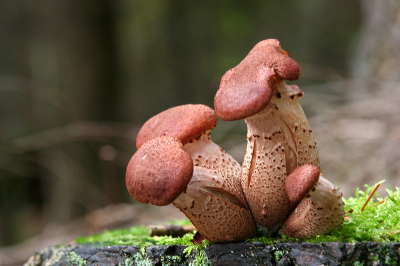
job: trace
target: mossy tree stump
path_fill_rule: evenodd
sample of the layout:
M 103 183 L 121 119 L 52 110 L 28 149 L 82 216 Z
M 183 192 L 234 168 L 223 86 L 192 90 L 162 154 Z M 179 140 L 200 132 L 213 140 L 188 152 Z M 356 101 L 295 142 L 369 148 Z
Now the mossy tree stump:
M 305 265 L 309 266 L 318 265 L 400 265 L 400 242 L 389 242 L 385 243 L 375 242 L 345 243 L 335 242 L 319 244 L 309 243 L 284 243 L 273 245 L 267 245 L 260 242 L 241 242 L 226 244 L 213 244 L 201 250 L 194 249 L 189 255 L 184 252 L 186 246 L 178 245 L 171 245 L 149 246 L 143 249 L 133 246 L 109 246 L 92 244 L 55 247 L 46 248 L 33 255 L 25 265 L 33 266 L 40 265 L 119 265 L 123 266 L 144 265 L 227 265 L 231 266 L 238 265 Z

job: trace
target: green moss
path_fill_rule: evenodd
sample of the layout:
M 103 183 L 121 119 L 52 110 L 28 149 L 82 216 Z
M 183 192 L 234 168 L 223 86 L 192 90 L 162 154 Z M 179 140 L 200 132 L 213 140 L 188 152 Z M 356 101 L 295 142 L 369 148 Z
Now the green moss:
M 275 259 L 277 263 L 282 257 L 284 253 L 281 251 L 277 251 L 273 254 L 275 254 Z
M 333 241 L 350 242 L 375 241 L 377 242 L 400 241 L 400 210 L 400 197 L 398 187 L 395 191 L 387 189 L 388 195 L 386 199 L 381 198 L 376 192 L 374 196 L 369 202 L 363 211 L 360 210 L 375 186 L 370 186 L 366 185 L 366 191 L 362 191 L 358 188 L 356 188 L 355 196 L 348 199 L 344 199 L 345 205 L 346 216 L 348 216 L 349 220 L 345 219 L 343 225 L 332 232 L 328 235 L 324 236 L 319 236 L 305 240 L 309 242 L 335 242 Z
M 333 230 L 330 234 L 306 238 L 304 241 L 313 243 L 332 242 L 353 242 L 374 241 L 379 242 L 396 241 L 400 241 L 400 202 L 399 187 L 395 191 L 387 189 L 388 196 L 383 203 L 379 203 L 385 200 L 376 193 L 362 212 L 361 209 L 369 195 L 377 184 L 372 186 L 365 185 L 366 189 L 365 192 L 356 187 L 355 197 L 351 197 L 347 199 L 342 199 L 345 203 L 345 210 L 349 219 L 344 219 L 343 225 Z M 301 240 L 291 238 L 283 235 L 279 235 L 274 237 L 264 236 L 253 238 L 248 241 L 259 241 L 268 244 L 274 244 L 284 242 L 304 242 Z M 385 181 L 377 183 L 380 184 Z
M 211 244 L 209 241 L 205 240 L 204 240 L 201 245 L 195 247 L 197 256 L 196 255 L 196 260 L 190 263 L 189 266 L 210 266 L 212 265 L 205 252 L 204 253 L 204 248 Z
M 74 241 L 79 244 L 91 243 L 95 243 L 111 245 L 131 245 L 139 247 L 141 250 L 142 254 L 138 253 L 134 256 L 134 262 L 138 265 L 146 265 L 151 262 L 145 255 L 145 247 L 151 245 L 182 245 L 187 246 L 184 251 L 187 258 L 196 249 L 196 259 L 191 265 L 211 265 L 204 251 L 204 248 L 212 243 L 206 240 L 204 240 L 202 244 L 197 246 L 191 240 L 193 239 L 194 233 L 187 233 L 182 237 L 160 236 L 151 237 L 148 232 L 147 228 L 144 226 L 135 226 L 130 228 L 108 231 L 90 236 L 80 237 Z M 163 260 L 163 265 L 173 265 L 180 258 L 176 256 L 166 256 Z M 183 219 L 170 222 L 170 224 L 181 225 L 188 225 L 192 223 L 187 219 Z M 129 265 L 130 261 L 125 261 L 125 265 Z
M 134 226 L 134 227 L 109 231 L 94 235 L 81 237 L 74 241 L 79 244 L 90 243 L 98 243 L 112 245 L 132 245 L 140 247 L 145 247 L 151 245 L 194 245 L 191 241 L 193 234 L 189 233 L 182 237 L 174 238 L 169 236 L 153 237 L 150 236 L 146 227 L 144 226 Z M 181 225 L 185 225 L 190 224 L 190 221 L 186 219 L 169 222 L 172 224 Z
M 281 249 L 280 251 L 277 247 L 273 247 L 272 250 L 275 257 L 275 262 L 278 263 L 284 255 L 288 253 L 286 250 L 281 251 Z
M 374 241 L 380 242 L 393 241 L 400 241 L 400 202 L 399 187 L 395 191 L 387 189 L 388 196 L 385 200 L 376 194 L 372 198 L 363 211 L 360 210 L 375 186 L 366 186 L 365 192 L 356 187 L 355 196 L 344 200 L 346 215 L 349 220 L 345 219 L 342 226 L 337 228 L 327 235 L 306 238 L 304 241 L 313 243 L 332 242 L 351 242 Z M 169 236 L 155 237 L 150 237 L 148 232 L 145 226 L 136 226 L 131 228 L 108 231 L 103 233 L 76 239 L 76 243 L 98 243 L 112 245 L 132 245 L 140 247 L 144 255 L 145 247 L 151 245 L 186 245 L 185 255 L 189 256 L 195 248 L 197 254 L 195 265 L 208 265 L 209 261 L 203 250 L 205 246 L 213 244 L 205 240 L 202 245 L 197 246 L 192 243 L 193 233 L 188 233 L 182 237 L 174 238 Z M 278 235 L 273 237 L 267 236 L 260 236 L 247 240 L 250 242 L 262 242 L 266 244 L 274 244 L 288 242 L 303 242 L 303 240 L 296 239 L 283 235 Z M 173 222 L 173 224 L 187 225 L 191 222 L 186 219 Z M 283 254 L 276 252 L 275 252 L 277 262 Z M 164 261 L 167 266 L 169 261 Z

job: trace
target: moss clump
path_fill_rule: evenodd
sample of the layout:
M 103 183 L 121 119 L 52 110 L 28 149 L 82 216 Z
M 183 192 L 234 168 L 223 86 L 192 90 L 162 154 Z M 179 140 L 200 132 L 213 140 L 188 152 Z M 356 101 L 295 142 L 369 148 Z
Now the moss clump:
M 282 258 L 284 254 L 287 254 L 287 251 L 284 251 L 278 250 L 275 248 L 273 248 L 275 257 L 275 261 L 278 262 L 279 262 L 281 258 Z
M 248 241 L 259 241 L 268 244 L 273 244 L 285 242 L 309 242 L 313 243 L 332 242 L 356 242 L 371 241 L 382 242 L 393 241 L 397 242 L 400 241 L 400 202 L 399 187 L 394 191 L 387 188 L 388 197 L 384 199 L 375 193 L 362 212 L 361 210 L 370 194 L 378 184 L 385 182 L 381 181 L 373 186 L 365 185 L 366 190 L 362 191 L 357 187 L 355 193 L 355 197 L 344 199 L 346 215 L 342 226 L 335 229 L 329 234 L 306 238 L 305 240 L 296 239 L 283 235 L 279 235 L 272 237 L 266 236 L 256 237 Z
M 363 211 L 361 210 L 369 195 L 377 185 L 384 182 L 383 180 L 374 186 L 365 185 L 367 191 L 362 191 L 356 187 L 355 196 L 344 200 L 346 215 L 343 225 L 332 232 L 328 235 L 305 239 L 309 242 L 354 242 L 371 241 L 382 242 L 393 241 L 397 242 L 400 241 L 400 202 L 399 187 L 395 191 L 386 189 L 388 196 L 384 199 L 375 193 L 373 198 L 367 204 Z
M 365 185 L 366 189 L 365 192 L 356 187 L 355 196 L 344 200 L 345 206 L 346 216 L 342 226 L 333 230 L 330 234 L 313 237 L 310 237 L 304 240 L 295 239 L 284 235 L 268 236 L 261 236 L 247 240 L 250 242 L 258 241 L 267 244 L 274 244 L 286 242 L 310 242 L 314 243 L 331 242 L 351 242 L 374 241 L 380 242 L 393 241 L 400 241 L 400 201 L 399 188 L 392 190 L 387 189 L 388 197 L 384 199 L 375 193 L 363 211 L 360 210 L 367 200 L 369 195 L 373 190 L 375 186 L 371 186 Z M 145 226 L 137 226 L 127 229 L 113 230 L 87 237 L 81 237 L 76 240 L 77 243 L 105 243 L 111 245 L 134 245 L 143 248 L 150 245 L 183 245 L 187 246 L 187 255 L 189 255 L 193 249 L 199 248 L 192 243 L 193 233 L 188 233 L 182 237 L 174 238 L 169 236 L 155 237 L 150 237 Z M 181 220 L 174 223 L 183 225 L 191 223 L 187 220 Z M 198 249 L 198 255 L 201 253 L 202 249 Z M 211 243 L 206 241 L 207 244 Z
M 151 245 L 195 245 L 190 241 L 193 237 L 193 233 L 189 233 L 181 237 L 174 238 L 169 236 L 151 237 L 148 232 L 147 228 L 144 226 L 135 226 L 130 228 L 120 229 L 108 231 L 90 236 L 84 236 L 79 238 L 74 241 L 79 244 L 90 243 L 98 243 L 110 245 L 133 245 L 142 248 Z M 190 224 L 190 221 L 186 219 L 170 222 L 170 224 L 181 225 L 186 225 Z

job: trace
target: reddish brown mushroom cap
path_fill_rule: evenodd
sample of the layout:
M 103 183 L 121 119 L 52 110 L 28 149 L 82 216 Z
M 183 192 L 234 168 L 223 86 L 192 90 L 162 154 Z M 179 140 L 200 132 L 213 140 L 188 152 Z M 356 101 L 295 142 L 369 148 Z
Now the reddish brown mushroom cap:
M 220 87 L 215 97 L 214 105 L 217 115 L 223 120 L 229 121 L 243 119 L 259 112 L 264 109 L 270 100 L 274 83 L 282 79 L 294 80 L 298 78 L 300 74 L 300 66 L 294 60 L 289 57 L 287 52 L 281 49 L 280 42 L 274 39 L 270 39 L 258 43 L 242 61 L 234 68 L 225 73 L 221 81 Z
M 289 197 L 291 203 L 297 205 L 309 192 L 314 187 L 318 180 L 320 175 L 320 171 L 318 167 L 308 164 L 296 168 L 290 175 L 286 177 L 285 183 L 286 191 Z
M 142 127 L 137 135 L 136 144 L 137 148 L 139 148 L 146 142 L 152 139 L 163 136 L 169 136 L 174 137 L 181 141 L 184 145 L 195 138 L 200 136 L 205 132 L 212 129 L 217 125 L 218 119 L 213 109 L 207 106 L 199 104 L 195 105 L 190 104 L 188 105 L 184 105 L 171 108 L 156 115 L 149 119 Z
M 170 137 L 160 137 L 150 140 L 141 146 L 131 159 L 128 165 L 126 175 L 126 185 L 129 192 L 133 198 L 142 203 L 146 203 L 150 202 L 151 204 L 161 206 L 170 204 L 174 200 L 185 190 L 193 174 L 193 162 L 189 154 L 183 150 L 183 145 L 177 139 Z

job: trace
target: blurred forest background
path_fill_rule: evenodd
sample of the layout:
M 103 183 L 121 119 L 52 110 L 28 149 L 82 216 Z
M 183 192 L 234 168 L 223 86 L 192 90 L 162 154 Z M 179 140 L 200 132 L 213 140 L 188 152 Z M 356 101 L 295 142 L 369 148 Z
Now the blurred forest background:
M 135 151 L 135 137 L 141 125 L 152 116 L 170 107 L 190 103 L 201 103 L 213 107 L 213 100 L 222 75 L 241 61 L 256 43 L 267 38 L 276 38 L 302 68 L 302 74 L 296 82 L 305 93 L 301 103 L 307 115 L 319 148 L 324 175 L 343 190 L 346 197 L 352 196 L 356 187 L 386 179 L 385 187 L 400 186 L 400 4 L 398 0 L 322 1 L 259 1 L 107 0 L 64 0 L 60 1 L 38 0 L 0 0 L 0 248 L 0 265 L 11 265 L 19 262 L 36 250 L 48 244 L 65 243 L 82 234 L 145 221 L 141 217 L 150 215 L 148 219 L 163 220 L 164 208 L 156 209 L 151 217 L 150 207 L 137 205 L 125 189 L 125 167 Z M 211 137 L 241 162 L 244 154 L 246 127 L 244 121 L 220 122 Z M 172 211 L 168 218 L 179 217 Z

